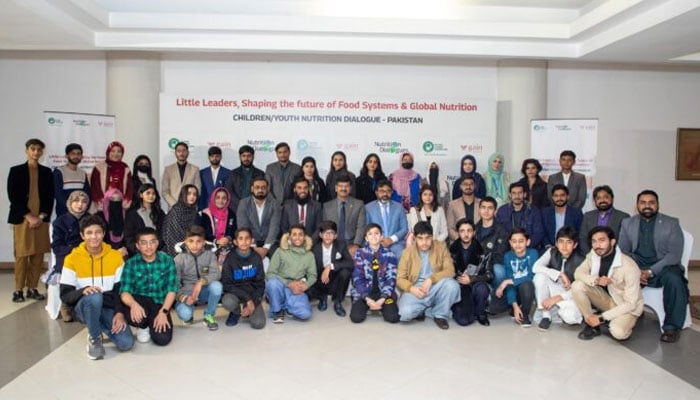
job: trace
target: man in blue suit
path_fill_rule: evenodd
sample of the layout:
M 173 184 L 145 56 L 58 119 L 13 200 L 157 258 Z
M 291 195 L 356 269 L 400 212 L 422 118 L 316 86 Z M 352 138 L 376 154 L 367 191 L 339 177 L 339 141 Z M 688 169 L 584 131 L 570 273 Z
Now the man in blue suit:
M 574 228 L 577 232 L 580 230 L 583 217 L 582 212 L 580 209 L 568 205 L 569 194 L 569 190 L 564 184 L 557 184 L 552 187 L 551 194 L 552 206 L 547 207 L 542 210 L 542 218 L 544 227 L 545 235 L 543 243 L 546 247 L 555 246 L 556 242 L 556 235 L 559 229 L 564 226 L 569 226 Z
M 219 187 L 223 187 L 229 176 L 230 170 L 220 165 L 222 158 L 222 151 L 220 147 L 216 146 L 211 146 L 208 151 L 208 157 L 210 164 L 210 166 L 200 170 L 201 190 L 201 194 L 199 200 L 199 210 L 201 210 L 208 207 L 210 197 L 213 192 L 213 190 Z
M 396 201 L 391 200 L 393 189 L 391 182 L 387 180 L 380 180 L 377 185 L 376 191 L 377 200 L 371 202 L 365 205 L 366 224 L 373 223 L 380 225 L 384 236 L 382 246 L 389 248 L 399 260 L 405 246 L 405 238 L 408 232 L 408 222 L 402 204 Z

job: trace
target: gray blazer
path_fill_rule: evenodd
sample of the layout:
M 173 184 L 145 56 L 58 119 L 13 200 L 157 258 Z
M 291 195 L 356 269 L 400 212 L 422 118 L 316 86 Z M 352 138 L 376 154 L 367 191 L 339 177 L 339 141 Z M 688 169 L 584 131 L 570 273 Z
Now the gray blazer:
M 265 177 L 269 184 L 269 191 L 279 204 L 283 204 L 285 200 L 292 198 L 293 193 L 290 189 L 294 178 L 301 173 L 301 167 L 297 164 L 290 161 L 287 166 L 283 177 L 281 164 L 277 161 L 267 165 L 265 172 Z
M 236 215 L 238 229 L 245 227 L 251 229 L 254 242 L 262 242 L 266 245 L 272 246 L 276 243 L 279 237 L 281 213 L 281 209 L 279 204 L 272 196 L 268 195 L 264 205 L 262 216 L 262 221 L 258 220 L 257 208 L 252 195 L 240 200 Z
M 593 228 L 597 226 L 599 210 L 592 210 L 584 214 L 581 227 L 579 234 L 579 242 L 578 246 L 582 254 L 588 254 L 591 249 L 588 239 L 588 234 Z M 629 218 L 629 214 L 625 212 L 613 208 L 611 215 L 608 221 L 608 226 L 615 232 L 615 236 L 619 241 L 620 235 L 620 229 L 622 221 L 626 218 Z
M 569 196 L 568 205 L 575 208 L 582 209 L 585 204 L 587 196 L 587 189 L 585 175 L 572 171 L 567 187 L 569 190 Z M 558 172 L 549 176 L 547 183 L 547 195 L 551 197 L 551 192 L 554 185 L 564 183 L 562 173 Z
M 656 217 L 656 224 L 654 230 L 654 245 L 658 260 L 651 268 L 654 274 L 659 274 L 665 266 L 680 264 L 684 245 L 683 233 L 679 223 L 678 219 L 664 214 L 658 213 Z M 640 223 L 641 219 L 640 215 L 635 215 L 622 221 L 620 237 L 618 244 L 622 251 L 626 254 L 631 256 L 638 245 Z
M 346 203 L 345 209 L 346 215 L 345 221 L 346 235 L 348 239 L 348 244 L 352 243 L 361 246 L 364 240 L 364 233 L 366 222 L 364 203 L 360 200 L 349 197 Z M 334 199 L 323 204 L 323 219 L 334 221 L 337 225 L 339 215 L 338 200 Z

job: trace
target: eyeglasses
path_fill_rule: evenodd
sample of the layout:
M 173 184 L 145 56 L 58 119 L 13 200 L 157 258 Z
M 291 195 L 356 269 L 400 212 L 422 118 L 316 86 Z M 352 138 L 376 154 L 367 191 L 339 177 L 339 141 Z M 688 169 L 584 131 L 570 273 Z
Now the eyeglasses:
M 321 235 L 326 236 L 335 235 L 336 233 L 336 232 L 332 230 L 329 230 L 322 232 Z
M 154 239 L 150 240 L 141 240 L 138 242 L 140 246 L 155 246 L 158 244 L 158 240 L 157 239 Z

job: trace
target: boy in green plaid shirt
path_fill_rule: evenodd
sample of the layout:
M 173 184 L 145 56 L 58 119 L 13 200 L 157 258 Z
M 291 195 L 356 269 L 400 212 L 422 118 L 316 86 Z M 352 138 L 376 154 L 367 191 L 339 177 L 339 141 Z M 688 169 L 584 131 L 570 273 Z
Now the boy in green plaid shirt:
M 174 302 L 178 286 L 176 270 L 173 259 L 168 255 L 157 250 L 159 244 L 157 234 L 154 229 L 146 227 L 138 231 L 136 235 L 136 246 L 139 252 L 126 262 L 121 278 L 121 300 L 128 309 L 129 324 L 138 328 L 137 339 L 140 343 L 145 343 L 152 339 L 155 344 L 164 346 L 171 342 L 173 325 L 170 310 Z

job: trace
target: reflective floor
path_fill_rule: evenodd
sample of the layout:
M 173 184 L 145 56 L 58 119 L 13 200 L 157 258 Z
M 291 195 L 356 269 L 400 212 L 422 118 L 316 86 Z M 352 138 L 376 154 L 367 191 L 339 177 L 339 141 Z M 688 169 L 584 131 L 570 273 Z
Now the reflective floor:
M 658 323 L 648 314 L 639 322 L 630 341 L 619 343 L 604 335 L 586 343 L 575 338 L 580 328 L 555 325 L 546 333 L 518 327 L 508 317 L 493 318 L 491 327 L 473 326 L 462 328 L 453 323 L 448 331 L 440 331 L 431 320 L 406 324 L 390 325 L 371 315 L 365 323 L 357 325 L 335 316 L 332 310 L 317 312 L 308 323 L 289 319 L 282 325 L 269 324 L 261 331 L 252 330 L 244 319 L 237 327 L 226 327 L 224 309 L 219 309 L 220 330 L 211 333 L 201 322 L 201 309 L 195 314 L 199 322 L 187 328 L 177 321 L 173 342 L 165 348 L 137 343 L 131 352 L 118 354 L 111 343 L 106 344 L 106 360 L 92 361 L 86 357 L 86 331 L 78 324 L 49 320 L 42 304 L 31 300 L 21 305 L 11 304 L 12 274 L 0 273 L 0 292 L 8 295 L 0 301 L 0 399 L 177 399 L 194 398 L 249 399 L 523 399 L 700 399 L 700 333 L 687 328 L 677 344 L 660 344 Z

